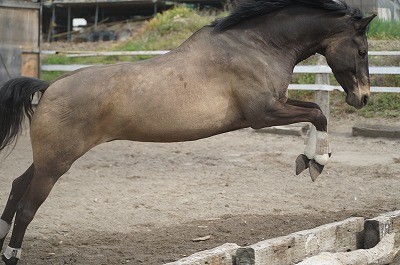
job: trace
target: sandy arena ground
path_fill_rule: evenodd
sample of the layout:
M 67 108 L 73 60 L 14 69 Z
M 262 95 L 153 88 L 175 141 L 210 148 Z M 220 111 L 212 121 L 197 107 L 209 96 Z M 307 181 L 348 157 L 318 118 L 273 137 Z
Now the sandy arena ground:
M 303 150 L 303 139 L 298 136 L 284 136 L 257 132 L 247 129 L 225 134 L 194 142 L 170 144 L 157 144 L 120 141 L 98 146 L 74 164 L 70 171 L 61 178 L 29 227 L 25 238 L 23 256 L 19 264 L 86 264 L 161 264 L 179 259 L 193 253 L 229 242 L 244 246 L 266 239 L 353 216 L 370 217 L 382 212 L 400 209 L 400 139 L 373 139 L 351 136 L 351 128 L 359 119 L 332 120 L 331 133 L 333 156 L 325 171 L 316 182 L 312 184 L 308 172 L 296 177 L 294 173 L 294 160 Z M 21 174 L 31 163 L 31 150 L 28 133 L 24 132 L 11 155 L 0 164 L 0 206 L 2 210 L 6 202 L 12 180 Z M 369 120 L 376 123 L 400 125 L 398 120 Z M 209 240 L 202 242 L 193 242 L 192 238 L 211 235 Z

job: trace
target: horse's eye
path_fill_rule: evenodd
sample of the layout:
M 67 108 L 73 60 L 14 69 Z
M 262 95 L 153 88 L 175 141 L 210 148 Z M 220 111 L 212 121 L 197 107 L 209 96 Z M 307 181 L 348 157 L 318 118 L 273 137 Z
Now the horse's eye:
M 367 54 L 367 51 L 363 50 L 359 50 L 359 52 L 358 52 L 360 56 L 360 57 L 365 58 Z

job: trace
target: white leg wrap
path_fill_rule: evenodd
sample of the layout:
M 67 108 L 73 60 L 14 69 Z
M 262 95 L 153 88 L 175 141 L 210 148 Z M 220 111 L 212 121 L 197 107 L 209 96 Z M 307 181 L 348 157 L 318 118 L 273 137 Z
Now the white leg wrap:
M 304 151 L 304 155 L 306 155 L 308 159 L 313 159 L 316 153 L 317 134 L 317 131 L 315 126 L 311 124 L 311 128 L 309 133 L 309 137 Z
M 11 225 L 10 225 L 5 221 L 1 219 L 0 220 L 0 239 L 2 239 L 6 237 L 11 227 Z
M 305 154 L 309 160 L 313 159 L 318 163 L 321 165 L 325 165 L 328 163 L 329 157 L 329 153 L 331 152 L 327 132 L 317 131 L 315 126 L 311 124 L 311 129 L 310 129 L 308 138 L 305 143 L 306 145 L 304 152 L 304 156 Z
M 330 146 L 329 145 L 328 135 L 327 132 L 325 132 L 317 131 L 316 153 L 314 160 L 321 165 L 325 165 L 328 163 L 329 159 Z
M 12 248 L 8 246 L 7 247 L 3 254 L 7 259 L 10 259 L 14 257 L 15 258 L 20 259 L 22 250 L 19 247 L 18 249 Z

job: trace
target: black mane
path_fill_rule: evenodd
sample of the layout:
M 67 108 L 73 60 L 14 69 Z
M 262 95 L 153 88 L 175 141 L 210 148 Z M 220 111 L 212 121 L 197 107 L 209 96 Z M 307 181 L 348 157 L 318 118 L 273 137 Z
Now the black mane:
M 266 14 L 291 5 L 296 5 L 294 4 L 325 10 L 330 11 L 337 14 L 344 15 L 351 15 L 355 19 L 360 19 L 364 16 L 358 8 L 353 8 L 349 6 L 342 0 L 248 0 L 243 3 L 239 5 L 234 9 L 230 15 L 222 19 L 216 20 L 210 25 L 214 27 L 218 30 L 223 30 L 227 29 L 244 20 L 249 18 Z

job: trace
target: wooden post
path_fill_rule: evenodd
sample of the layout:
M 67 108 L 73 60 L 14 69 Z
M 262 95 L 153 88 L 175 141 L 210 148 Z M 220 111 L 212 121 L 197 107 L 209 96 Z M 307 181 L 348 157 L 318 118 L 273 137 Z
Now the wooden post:
M 153 12 L 153 16 L 157 16 L 156 15 L 158 11 L 158 9 L 157 2 L 158 0 L 152 0 L 152 1 L 154 5 Z
M 39 62 L 38 64 L 39 56 L 39 51 L 22 51 L 21 54 L 21 76 L 25 76 L 29 77 L 38 78 L 39 74 Z
M 98 4 L 96 4 L 95 17 L 95 29 L 97 29 L 98 23 L 99 12 L 99 8 Z
M 53 3 L 52 10 L 52 14 L 50 22 L 48 36 L 47 41 L 50 42 L 54 40 L 53 37 L 53 31 L 55 27 L 55 6 Z
M 329 97 L 329 91 L 325 91 L 317 90 L 315 93 L 315 101 L 321 108 L 327 119 L 329 125 L 330 114 Z M 329 85 L 330 83 L 329 78 L 329 74 L 316 74 L 316 78 L 315 82 L 316 84 L 320 84 Z M 318 55 L 317 64 L 320 65 L 327 65 L 325 58 L 321 55 Z
M 68 22 L 67 27 L 67 32 L 68 32 L 67 36 L 67 40 L 70 41 L 71 41 L 72 37 L 71 39 L 71 23 L 72 25 L 71 16 L 71 6 L 68 6 L 68 13 L 67 24 Z

